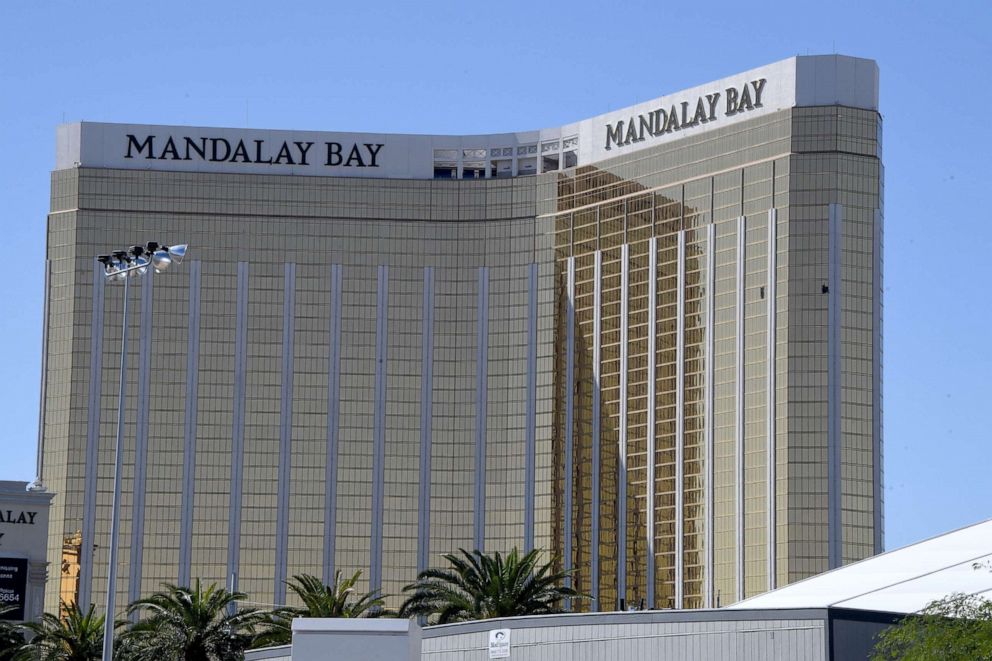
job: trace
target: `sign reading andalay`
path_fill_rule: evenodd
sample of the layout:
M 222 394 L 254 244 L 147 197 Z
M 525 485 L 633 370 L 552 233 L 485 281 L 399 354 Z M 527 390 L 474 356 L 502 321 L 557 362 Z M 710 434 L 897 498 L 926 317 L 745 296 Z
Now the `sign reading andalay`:
M 20 621 L 24 619 L 24 613 L 26 597 L 27 569 L 27 560 L 23 558 L 0 558 L 0 612 L 0 619 Z

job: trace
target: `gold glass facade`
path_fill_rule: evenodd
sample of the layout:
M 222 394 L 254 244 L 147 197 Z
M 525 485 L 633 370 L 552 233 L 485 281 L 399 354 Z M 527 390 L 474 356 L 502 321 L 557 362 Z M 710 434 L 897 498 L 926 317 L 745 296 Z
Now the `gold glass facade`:
M 463 182 L 399 181 L 358 182 L 340 179 L 159 173 L 81 168 L 54 172 L 48 253 L 52 262 L 50 367 L 45 439 L 46 481 L 58 494 L 51 553 L 63 556 L 63 538 L 78 537 L 62 590 L 101 604 L 106 577 L 123 289 L 94 276 L 93 255 L 150 239 L 188 241 L 192 247 L 186 262 L 131 290 L 118 604 L 185 577 L 235 585 L 261 604 L 282 601 L 279 580 L 300 573 L 364 570 L 363 579 L 396 596 L 424 564 L 436 564 L 441 553 L 474 546 L 477 524 L 486 548 L 504 550 L 529 543 L 550 550 L 551 317 L 535 313 L 552 305 L 551 231 L 534 216 L 534 179 Z M 482 502 L 474 502 L 479 435 L 486 486 Z M 420 520 L 427 527 L 428 553 L 418 561 Z M 476 378 L 482 346 L 488 355 L 485 381 Z M 90 398 L 88 387 L 95 364 L 98 395 Z M 479 335 L 480 310 L 485 310 L 488 332 Z M 524 495 L 527 470 L 536 488 Z M 135 470 L 144 451 L 144 480 Z M 421 447 L 429 447 L 429 463 L 421 462 Z M 328 508 L 328 485 L 333 485 L 335 502 Z M 140 552 L 140 574 L 131 570 Z
M 261 605 L 285 601 L 283 580 L 295 574 L 362 570 L 364 583 L 396 597 L 421 569 L 459 547 L 502 551 L 530 545 L 545 550 L 573 572 L 574 586 L 597 597 L 580 608 L 718 606 L 809 575 L 836 563 L 860 559 L 880 548 L 878 391 L 881 206 L 880 119 L 876 112 L 833 106 L 782 110 L 597 163 L 535 176 L 454 181 L 358 179 L 77 168 L 53 172 L 48 237 L 51 280 L 44 439 L 46 482 L 54 492 L 49 556 L 73 565 L 49 598 L 71 593 L 100 605 L 106 578 L 123 290 L 102 280 L 92 256 L 147 240 L 191 243 L 186 262 L 131 289 L 119 605 L 171 582 L 196 578 L 235 586 Z
M 538 215 L 554 218 L 557 293 L 555 465 L 560 484 L 571 470 L 572 497 L 556 497 L 556 544 L 571 551 L 562 564 L 575 570 L 575 585 L 593 593 L 601 610 L 628 605 L 694 608 L 727 604 L 880 550 L 879 430 L 875 424 L 880 408 L 879 316 L 881 228 L 880 120 L 875 112 L 824 106 L 786 111 L 631 156 L 575 169 L 541 182 Z M 829 316 L 838 305 L 840 349 L 829 347 Z M 618 592 L 616 557 L 626 557 L 623 591 Z M 836 445 L 841 471 L 830 468 L 831 443 Z M 840 238 L 835 254 L 827 239 L 833 225 Z M 840 544 L 841 554 L 832 561 L 830 543 Z M 626 325 L 626 352 L 616 344 Z M 565 542 L 566 520 L 572 520 L 570 544 Z M 830 416 L 831 401 L 838 401 L 839 416 Z M 832 493 L 840 501 L 840 511 L 829 504 Z

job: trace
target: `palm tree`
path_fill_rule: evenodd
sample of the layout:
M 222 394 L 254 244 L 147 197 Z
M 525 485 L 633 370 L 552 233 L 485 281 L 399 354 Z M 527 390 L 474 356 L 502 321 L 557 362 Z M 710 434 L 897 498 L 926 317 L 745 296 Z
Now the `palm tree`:
M 25 643 L 23 635 L 18 627 L 3 620 L 0 624 L 0 661 L 10 661 L 14 658 L 15 652 Z
M 213 584 L 203 589 L 198 578 L 192 587 L 182 587 L 164 583 L 165 590 L 134 602 L 128 606 L 128 614 L 144 613 L 143 617 L 130 627 L 121 640 L 121 655 L 135 661 L 239 661 L 255 635 L 255 627 L 264 619 L 264 614 L 255 609 L 244 609 L 230 613 L 234 603 L 247 597 L 244 593 L 230 592 Z
M 24 630 L 32 636 L 30 641 L 20 646 L 12 657 L 18 661 L 99 661 L 102 654 L 104 627 L 104 615 L 96 616 L 92 604 L 85 613 L 73 602 L 62 606 L 63 618 L 46 612 L 38 622 L 27 622 L 21 625 Z
M 25 641 L 23 635 L 21 626 L 17 623 L 6 620 L 0 620 L 0 661 L 11 661 L 17 649 L 23 645 Z M 0 616 L 16 609 L 13 605 L 5 608 L 0 608 Z
M 416 582 L 404 588 L 404 592 L 413 592 L 402 605 L 399 613 L 401 617 L 426 616 L 433 625 L 462 621 L 560 612 L 559 604 L 563 598 L 581 598 L 585 596 L 572 589 L 561 585 L 570 572 L 555 572 L 552 562 L 538 565 L 540 550 L 532 550 L 521 556 L 515 547 L 505 558 L 499 553 L 487 555 L 477 550 L 470 552 L 459 548 L 462 558 L 455 554 L 442 555 L 452 567 L 448 570 L 430 569 L 420 572 Z
M 307 574 L 295 575 L 287 584 L 290 590 L 296 594 L 303 603 L 303 607 L 286 607 L 277 609 L 269 615 L 267 628 L 255 639 L 253 647 L 261 647 L 290 644 L 292 639 L 292 619 L 299 617 L 322 618 L 343 618 L 376 617 L 383 614 L 384 599 L 377 591 L 357 594 L 355 586 L 361 575 L 361 571 L 356 571 L 350 578 L 342 578 L 341 570 L 336 570 L 331 585 L 326 585 L 317 577 Z

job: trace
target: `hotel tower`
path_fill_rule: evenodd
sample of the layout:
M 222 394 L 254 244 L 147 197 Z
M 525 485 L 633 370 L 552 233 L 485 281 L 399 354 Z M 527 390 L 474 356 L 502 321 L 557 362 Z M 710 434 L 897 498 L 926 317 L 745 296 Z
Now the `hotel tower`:
M 583 609 L 716 607 L 873 554 L 882 549 L 881 336 L 883 207 L 878 68 L 871 60 L 832 55 L 795 57 L 565 126 L 513 133 L 455 136 L 80 123 L 59 126 L 47 234 L 47 286 L 43 394 L 43 481 L 54 493 L 50 526 L 48 611 L 62 599 L 102 605 L 107 577 L 124 287 L 107 279 L 95 256 L 150 241 L 191 246 L 183 263 L 130 280 L 118 605 L 195 577 L 245 591 L 256 604 L 285 604 L 290 576 L 362 570 L 362 589 L 382 589 L 396 606 L 403 586 L 454 549 L 541 549 L 571 574 L 574 587 L 595 597 Z

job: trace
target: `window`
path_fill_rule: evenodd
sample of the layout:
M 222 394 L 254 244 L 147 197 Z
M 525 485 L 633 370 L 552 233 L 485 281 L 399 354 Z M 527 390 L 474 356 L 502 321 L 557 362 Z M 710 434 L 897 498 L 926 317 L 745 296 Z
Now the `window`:
M 453 162 L 435 162 L 434 167 L 434 179 L 453 179 L 457 177 L 457 165 Z
M 490 169 L 490 177 L 497 178 L 508 177 L 512 176 L 512 160 L 509 159 L 493 160 Z
M 463 163 L 462 174 L 462 178 L 464 179 L 485 178 L 485 161 L 467 161 Z

